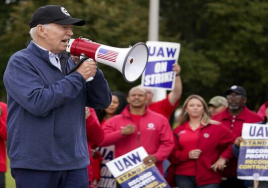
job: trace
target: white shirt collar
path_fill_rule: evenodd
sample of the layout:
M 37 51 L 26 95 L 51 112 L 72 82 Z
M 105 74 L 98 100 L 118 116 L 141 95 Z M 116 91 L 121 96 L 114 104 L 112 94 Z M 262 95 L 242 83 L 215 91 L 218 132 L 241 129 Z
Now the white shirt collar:
M 59 58 L 59 54 L 55 54 L 51 52 L 39 45 L 33 41 L 38 47 L 45 51 L 48 51 L 49 53 L 50 58 L 51 57 L 55 57 Z
M 59 62 L 60 57 L 59 59 L 59 54 L 55 54 L 42 47 L 34 42 L 39 48 L 45 50 L 43 51 L 48 51 L 49 53 L 49 58 L 51 63 L 60 70 L 61 70 L 61 66 Z M 56 59 L 57 57 L 57 61 Z

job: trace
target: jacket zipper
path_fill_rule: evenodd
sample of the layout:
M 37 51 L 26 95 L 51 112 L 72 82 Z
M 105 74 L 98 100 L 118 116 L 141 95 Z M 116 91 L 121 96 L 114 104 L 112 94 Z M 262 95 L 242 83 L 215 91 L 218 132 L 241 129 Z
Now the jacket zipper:
M 146 112 L 142 115 L 141 116 L 138 123 L 137 127 L 138 129 L 137 133 L 138 139 L 138 146 L 140 146 L 140 140 L 141 134 L 140 127 L 142 118 L 144 118 L 146 113 Z
M 137 139 L 138 143 L 138 148 L 140 145 L 140 138 L 141 134 L 140 130 L 141 118 L 142 118 L 141 116 L 137 125 L 138 130 L 137 131 L 137 135 L 138 141 Z

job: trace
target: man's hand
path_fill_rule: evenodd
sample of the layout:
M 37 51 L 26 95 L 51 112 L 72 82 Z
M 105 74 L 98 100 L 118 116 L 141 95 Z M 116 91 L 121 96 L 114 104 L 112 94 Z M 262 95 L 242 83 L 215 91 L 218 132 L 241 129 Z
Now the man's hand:
M 202 151 L 199 149 L 193 149 L 195 150 L 191 150 L 189 153 L 189 158 L 192 159 L 198 159 Z
M 174 63 L 172 66 L 172 70 L 175 71 L 176 74 L 179 74 L 181 70 L 181 69 L 178 63 Z
M 174 63 L 172 66 L 172 70 L 174 71 L 176 76 L 175 75 L 175 80 L 174 87 L 171 91 L 168 96 L 169 101 L 171 105 L 175 105 L 178 100 L 180 99 L 182 92 L 182 84 L 180 75 L 181 69 L 181 68 L 178 63 Z
M 87 119 L 91 114 L 90 115 L 90 111 L 89 107 L 85 107 L 85 119 Z
M 135 126 L 134 126 L 130 124 L 126 126 L 121 130 L 121 134 L 125 136 L 125 135 L 129 135 L 135 132 Z
M 77 70 L 77 72 L 81 74 L 86 81 L 89 77 L 94 77 L 97 71 L 97 67 L 96 62 L 95 62 L 92 60 L 86 60 L 86 62 L 85 60 Z
M 156 157 L 152 155 L 148 155 L 147 157 L 143 159 L 143 163 L 148 166 L 156 163 L 157 161 Z
M 91 149 L 91 155 L 93 158 L 97 158 L 98 157 L 97 153 L 99 151 L 95 149 Z
M 78 64 L 78 63 L 80 59 L 78 56 L 75 56 L 71 55 L 72 60 L 76 63 L 74 64 Z
M 226 160 L 224 158 L 220 157 L 216 162 L 217 163 L 215 163 L 211 166 L 212 170 L 214 170 L 216 173 L 218 169 L 219 170 L 224 171 L 222 170 L 226 167 L 225 163 L 226 165 Z
M 240 144 L 245 140 L 241 137 L 237 137 L 235 140 L 234 144 L 239 147 L 240 147 Z

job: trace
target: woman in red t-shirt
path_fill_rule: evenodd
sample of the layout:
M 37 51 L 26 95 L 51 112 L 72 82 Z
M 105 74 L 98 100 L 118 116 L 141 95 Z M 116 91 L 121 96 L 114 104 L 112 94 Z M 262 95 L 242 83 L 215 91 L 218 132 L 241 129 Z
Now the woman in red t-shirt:
M 218 122 L 211 120 L 209 114 L 208 108 L 203 98 L 197 95 L 191 95 L 186 100 L 182 108 L 182 110 L 178 120 L 179 126 L 174 131 L 177 139 L 175 148 L 171 154 L 170 159 L 171 164 L 175 165 L 175 176 L 174 176 L 176 184 L 179 188 L 219 188 L 221 180 L 221 173 L 225 166 L 226 161 L 232 156 L 232 145 L 234 141 L 234 135 Z
M 123 93 L 119 91 L 116 91 L 112 92 L 112 101 L 109 107 L 103 110 L 96 110 L 97 115 L 100 123 L 101 125 L 102 126 L 105 122 L 106 121 L 116 115 L 120 114 L 126 106 L 128 104 L 126 99 L 126 95 Z

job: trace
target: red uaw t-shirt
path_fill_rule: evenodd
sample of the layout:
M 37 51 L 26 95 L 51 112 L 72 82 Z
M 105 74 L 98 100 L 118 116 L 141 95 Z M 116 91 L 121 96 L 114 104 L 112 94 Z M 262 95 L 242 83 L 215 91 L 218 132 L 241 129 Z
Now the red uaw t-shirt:
M 188 123 L 186 123 L 185 129 L 181 131 L 178 133 L 179 137 L 178 141 L 184 153 L 188 153 L 192 150 L 197 149 L 198 140 L 199 136 L 199 131 L 200 133 L 201 126 L 195 130 L 192 130 Z M 177 167 L 175 174 L 180 175 L 191 176 L 195 176 L 196 174 L 196 159 L 191 159 L 189 158 L 188 160 L 183 162 L 184 163 L 180 163 Z
M 134 120 L 136 124 L 139 124 L 140 119 L 142 115 L 138 115 L 130 114 L 131 118 Z

